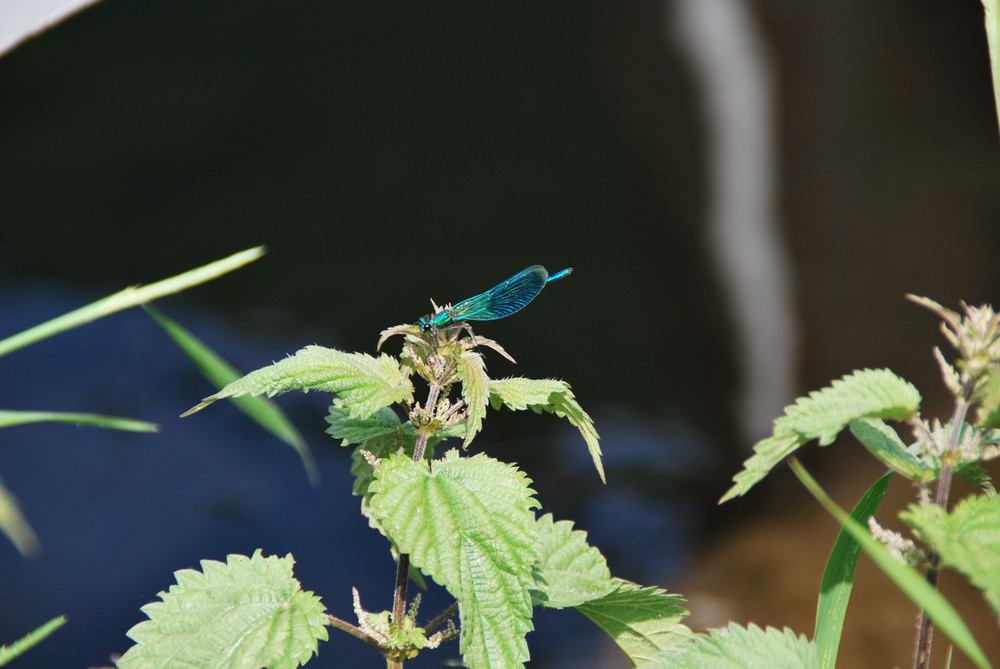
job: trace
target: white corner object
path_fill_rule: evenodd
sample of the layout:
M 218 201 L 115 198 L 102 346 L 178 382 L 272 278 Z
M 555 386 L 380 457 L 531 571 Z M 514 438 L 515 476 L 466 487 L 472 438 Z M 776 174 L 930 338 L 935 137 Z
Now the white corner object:
M 76 13 L 96 3 L 97 0 L 0 0 L 0 56 L 4 55 L 26 40 L 38 34 Z

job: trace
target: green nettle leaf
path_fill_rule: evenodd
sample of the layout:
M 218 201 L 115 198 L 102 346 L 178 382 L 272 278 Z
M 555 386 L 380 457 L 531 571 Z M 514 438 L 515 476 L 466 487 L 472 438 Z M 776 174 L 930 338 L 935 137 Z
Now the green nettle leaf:
M 985 375 L 976 389 L 975 398 L 976 426 L 985 429 L 1000 427 L 1000 378 L 995 368 L 991 368 L 989 373 Z
M 371 439 L 379 437 L 393 437 L 400 441 L 406 436 L 415 438 L 416 432 L 409 423 L 403 424 L 397 415 L 391 408 L 385 407 L 364 418 L 352 417 L 348 410 L 331 404 L 326 420 L 329 426 L 325 432 L 336 439 L 341 439 L 341 446 L 349 446 L 355 444 L 362 444 Z
M 708 634 L 699 634 L 673 651 L 659 654 L 654 662 L 643 666 L 652 669 L 818 669 L 820 665 L 815 645 L 805 637 L 797 635 L 787 628 L 781 631 L 770 627 L 764 630 L 752 624 L 746 629 L 732 622 L 728 627 L 713 630 Z
M 606 482 L 598 434 L 593 426 L 593 421 L 577 402 L 568 383 L 559 380 L 547 379 L 508 378 L 490 381 L 490 400 L 495 409 L 504 406 L 513 410 L 530 409 L 538 413 L 545 411 L 566 419 L 579 430 L 585 441 L 602 482 Z
M 484 359 L 479 353 L 472 351 L 466 351 L 459 358 L 459 374 L 462 381 L 462 395 L 467 408 L 466 433 L 463 448 L 469 445 L 477 432 L 481 430 L 490 396 L 490 380 L 485 369 Z
M 955 468 L 955 475 L 961 478 L 968 483 L 980 489 L 990 496 L 996 495 L 996 490 L 993 484 L 992 479 L 983 467 L 975 463 L 966 462 L 958 464 Z
M 864 369 L 852 373 L 832 382 L 830 386 L 810 393 L 808 397 L 800 398 L 785 410 L 785 415 L 776 421 L 775 434 L 796 433 L 812 439 L 818 439 L 821 446 L 829 445 L 844 427 L 853 421 L 863 418 L 884 418 L 900 420 L 908 418 L 919 408 L 921 397 L 913 385 L 886 369 Z
M 651 660 L 659 652 L 669 650 L 691 637 L 691 630 L 680 622 L 690 614 L 683 606 L 684 600 L 655 587 L 644 587 L 615 577 L 616 590 L 601 598 L 579 605 L 577 609 L 606 632 L 626 654 L 633 666 L 640 665 Z
M 721 499 L 720 503 L 744 494 L 771 471 L 779 462 L 809 441 L 816 439 L 821 446 L 829 445 L 844 428 L 853 422 L 866 418 L 877 418 L 901 420 L 913 415 L 919 407 L 921 397 L 913 385 L 885 369 L 864 369 L 847 375 L 818 391 L 814 391 L 785 408 L 785 415 L 775 421 L 772 436 L 757 443 L 754 447 L 754 454 L 744 464 L 744 469 L 734 477 L 734 484 Z
M 194 669 L 292 669 L 306 662 L 316 653 L 319 640 L 327 640 L 325 608 L 313 593 L 302 591 L 299 583 L 292 575 L 293 558 L 263 557 L 259 548 L 252 557 L 229 555 L 226 563 L 208 560 L 201 561 L 202 571 L 187 569 L 174 572 L 177 583 L 158 595 L 163 600 L 146 605 L 142 610 L 150 619 L 131 628 L 126 634 L 136 642 L 117 664 L 120 669 L 167 669 L 179 667 Z
M 539 413 L 540 408 L 549 404 L 549 398 L 552 394 L 565 392 L 569 387 L 566 382 L 552 379 L 531 379 L 519 377 L 512 377 L 503 379 L 491 380 L 490 386 L 491 400 L 494 408 L 499 409 L 502 405 L 513 410 L 524 410 L 530 408 Z
M 404 401 L 412 401 L 413 387 L 407 371 L 401 367 L 397 360 L 383 353 L 377 358 L 361 353 L 348 353 L 334 349 L 311 345 L 278 362 L 250 373 L 231 383 L 184 414 L 189 415 L 220 399 L 249 395 L 255 396 L 265 394 L 269 397 L 293 390 L 304 391 L 317 390 L 333 393 L 336 406 L 346 407 L 351 417 L 368 417 L 380 409 Z
M 569 521 L 554 522 L 551 513 L 537 519 L 537 528 L 541 541 L 541 550 L 535 571 L 536 589 L 532 594 L 536 604 L 555 609 L 578 606 L 589 601 L 603 597 L 618 589 L 619 582 L 612 580 L 605 558 L 597 549 L 587 543 L 585 532 L 572 530 L 573 523 Z
M 382 459 L 401 451 L 411 458 L 414 450 L 416 438 L 408 422 L 407 425 L 411 432 L 402 431 L 403 439 L 398 439 L 399 434 L 387 434 L 370 438 L 363 444 L 356 447 L 352 453 L 351 472 L 355 477 L 351 493 L 362 497 L 361 506 L 362 515 L 367 518 L 370 526 L 389 540 L 393 557 L 398 560 L 399 551 L 393 540 L 372 513 L 370 507 L 371 494 L 369 488 L 374 476 L 375 469 L 369 458 Z M 423 575 L 411 563 L 410 576 L 422 590 L 428 589 Z
M 481 454 L 462 458 L 453 450 L 429 464 L 415 463 L 404 456 L 394 455 L 380 462 L 371 485 L 370 510 L 401 551 L 410 555 L 411 563 L 440 583 L 459 601 L 462 634 L 460 648 L 465 664 L 473 669 L 492 667 L 518 667 L 529 658 L 525 635 L 533 629 L 530 590 L 534 585 L 532 570 L 539 557 L 539 545 L 532 508 L 538 507 L 526 476 L 515 468 Z
M 943 563 L 965 574 L 974 585 L 984 591 L 985 597 L 996 615 L 1000 617 L 1000 497 L 972 496 L 963 500 L 949 513 L 937 505 L 929 503 L 912 505 L 899 516 L 913 528 L 917 536 L 941 556 Z
M 937 474 L 937 468 L 925 460 L 920 460 L 911 452 L 893 429 L 880 419 L 862 419 L 851 423 L 850 428 L 853 435 L 877 458 L 887 466 L 908 479 L 919 482 L 933 480 Z
M 356 447 L 352 453 L 351 473 L 356 477 L 352 491 L 356 495 L 368 495 L 368 486 L 373 479 L 375 470 L 369 459 L 371 457 L 379 459 L 386 458 L 402 449 L 403 454 L 412 455 L 415 438 L 408 436 L 402 443 L 395 433 L 371 438 L 363 444 Z

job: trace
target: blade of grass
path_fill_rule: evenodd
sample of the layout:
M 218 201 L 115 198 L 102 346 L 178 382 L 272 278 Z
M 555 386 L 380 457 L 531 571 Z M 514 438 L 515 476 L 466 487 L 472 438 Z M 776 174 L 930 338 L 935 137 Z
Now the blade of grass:
M 1000 16 L 997 0 L 983 0 L 985 16 L 985 25 L 987 34 L 995 101 L 998 117 L 1000 122 L 1000 52 Z
M 22 411 L 0 410 L 0 428 L 24 424 L 40 422 L 64 422 L 91 425 L 104 428 L 138 432 L 158 432 L 160 428 L 159 424 L 139 420 L 120 417 L 89 413 L 60 412 L 48 411 Z
M 37 554 L 41 547 L 38 537 L 23 515 L 15 497 L 0 482 L 0 532 L 7 536 L 24 558 Z
M 870 536 L 867 529 L 851 518 L 828 496 L 797 459 L 793 457 L 788 461 L 792 470 L 802 483 L 824 508 L 860 543 L 862 548 L 882 571 L 919 607 L 927 611 L 941 631 L 981 669 L 989 669 L 991 665 L 968 628 L 957 612 L 941 594 L 927 583 L 922 574 L 915 569 L 896 560 L 883 545 Z
M 242 396 L 232 400 L 239 409 L 264 428 L 292 447 L 298 454 L 312 485 L 318 485 L 319 476 L 315 461 L 308 444 L 276 403 L 262 396 Z M 194 363 L 208 380 L 218 389 L 243 376 L 240 372 L 178 323 L 150 305 L 143 305 L 146 312 L 158 323 L 177 345 Z
M 50 635 L 68 621 L 64 616 L 57 616 L 42 625 L 20 639 L 11 644 L 0 647 L 0 666 L 3 666 L 23 653 Z
M 221 276 L 261 257 L 265 251 L 264 247 L 256 247 L 200 267 L 146 286 L 131 287 L 9 337 L 0 341 L 0 356 L 59 333 L 82 325 L 107 315 L 178 292 Z
M 818 649 L 821 668 L 834 669 L 836 662 L 846 612 L 852 591 L 857 564 L 861 553 L 861 546 L 846 528 L 842 528 L 833 546 L 823 575 L 817 607 L 814 641 Z M 887 472 L 875 482 L 861 498 L 849 516 L 859 524 L 867 524 L 868 518 L 876 512 L 886 492 L 891 472 Z

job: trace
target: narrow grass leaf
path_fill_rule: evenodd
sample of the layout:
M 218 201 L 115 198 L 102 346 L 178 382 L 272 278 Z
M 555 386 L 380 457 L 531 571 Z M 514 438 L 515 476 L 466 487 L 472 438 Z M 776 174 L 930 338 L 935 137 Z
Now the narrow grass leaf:
M 60 412 L 48 411 L 22 411 L 0 410 L 0 427 L 7 427 L 31 423 L 44 422 L 63 422 L 126 431 L 150 433 L 158 432 L 161 428 L 158 424 L 134 419 L 90 413 Z
M 243 375 L 239 371 L 185 328 L 147 303 L 143 308 L 198 368 L 211 384 L 220 389 Z M 266 430 L 293 448 L 299 456 L 310 482 L 316 486 L 319 482 L 319 475 L 313 455 L 305 440 L 277 404 L 263 397 L 242 396 L 233 398 L 233 402 L 240 410 Z
M 23 637 L 8 645 L 0 646 L 0 666 L 4 666 L 8 663 L 45 639 L 67 622 L 66 616 L 57 616 L 37 628 Z
M 998 11 L 998 0 L 983 0 L 985 15 L 985 25 L 987 34 L 996 109 L 1000 122 L 1000 11 Z
M 916 606 L 926 611 L 934 621 L 936 626 L 978 667 L 986 669 L 991 666 L 969 629 L 957 612 L 940 592 L 927 583 L 923 575 L 915 569 L 896 560 L 886 547 L 870 536 L 867 529 L 851 518 L 834 502 L 796 459 L 790 461 L 791 469 L 807 489 L 821 504 L 855 539 L 874 562 Z
M 841 528 L 830 554 L 823 575 L 818 602 L 814 638 L 819 654 L 820 666 L 824 669 L 835 669 L 836 661 L 845 617 L 852 591 L 857 564 L 861 553 L 861 546 L 846 529 Z M 850 515 L 853 520 L 862 525 L 866 525 L 868 520 L 877 510 L 887 489 L 892 472 L 887 472 L 870 487 L 855 506 Z
M 0 532 L 6 535 L 24 557 L 29 557 L 37 554 L 41 547 L 37 536 L 22 513 L 15 497 L 7 488 L 0 482 Z
M 265 252 L 264 247 L 256 247 L 150 285 L 131 287 L 7 338 L 0 341 L 0 356 L 46 338 L 116 312 L 158 299 L 208 281 L 239 268 L 261 257 Z

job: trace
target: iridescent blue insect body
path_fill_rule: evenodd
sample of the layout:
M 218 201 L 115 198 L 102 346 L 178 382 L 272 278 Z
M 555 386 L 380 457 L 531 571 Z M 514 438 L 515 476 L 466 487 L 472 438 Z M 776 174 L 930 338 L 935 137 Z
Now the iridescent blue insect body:
M 521 271 L 485 292 L 462 301 L 450 307 L 441 308 L 433 314 L 420 319 L 418 326 L 423 332 L 460 325 L 468 321 L 481 321 L 494 320 L 506 317 L 522 309 L 538 295 L 547 283 L 566 277 L 572 272 L 572 268 L 567 268 L 550 275 L 542 265 L 535 265 Z

